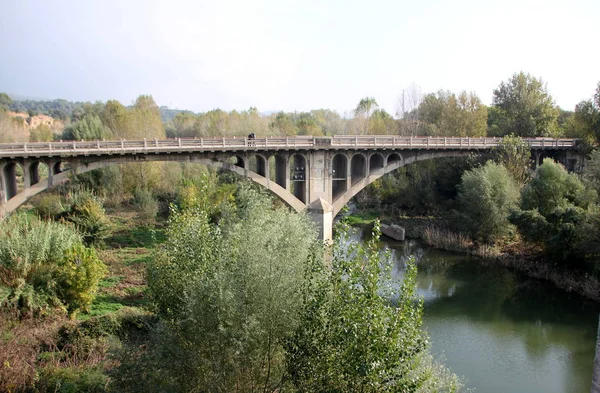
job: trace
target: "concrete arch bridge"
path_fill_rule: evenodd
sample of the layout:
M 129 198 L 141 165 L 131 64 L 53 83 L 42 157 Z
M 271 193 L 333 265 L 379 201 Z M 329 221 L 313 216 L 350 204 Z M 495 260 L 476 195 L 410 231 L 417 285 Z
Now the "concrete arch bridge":
M 457 157 L 490 150 L 499 144 L 501 138 L 373 136 L 351 136 L 317 137 L 300 136 L 284 138 L 280 137 L 251 139 L 245 138 L 216 138 L 153 140 L 140 140 L 20 143 L 0 144 L 0 219 L 12 212 L 34 195 L 67 181 L 73 176 L 103 167 L 131 162 L 174 161 L 198 163 L 231 171 L 248 178 L 269 190 L 298 212 L 307 211 L 318 227 L 321 239 L 331 239 L 333 218 L 354 195 L 381 176 L 413 162 L 444 157 Z M 562 162 L 571 170 L 581 168 L 583 160 L 578 150 L 578 140 L 535 138 L 525 140 L 529 145 L 537 162 L 544 156 L 550 156 Z M 41 173 L 49 174 L 44 180 L 39 177 Z

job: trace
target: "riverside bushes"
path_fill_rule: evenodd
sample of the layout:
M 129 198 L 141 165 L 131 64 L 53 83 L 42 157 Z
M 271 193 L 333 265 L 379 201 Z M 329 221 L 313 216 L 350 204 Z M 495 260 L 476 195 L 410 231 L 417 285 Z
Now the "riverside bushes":
M 106 268 L 96 255 L 95 251 L 84 246 L 81 237 L 73 227 L 58 222 L 48 222 L 22 214 L 17 214 L 0 223 L 0 303 L 3 307 L 16 311 L 17 314 L 40 313 L 44 314 L 52 308 L 60 308 L 73 314 L 88 307 L 93 299 L 99 281 L 105 272 Z

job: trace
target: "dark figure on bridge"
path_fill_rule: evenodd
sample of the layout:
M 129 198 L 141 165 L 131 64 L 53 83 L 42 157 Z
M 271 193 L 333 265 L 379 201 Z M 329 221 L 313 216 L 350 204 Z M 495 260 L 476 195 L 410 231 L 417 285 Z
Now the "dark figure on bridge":
M 253 146 L 254 144 L 255 135 L 254 133 L 250 133 L 248 136 L 248 146 Z

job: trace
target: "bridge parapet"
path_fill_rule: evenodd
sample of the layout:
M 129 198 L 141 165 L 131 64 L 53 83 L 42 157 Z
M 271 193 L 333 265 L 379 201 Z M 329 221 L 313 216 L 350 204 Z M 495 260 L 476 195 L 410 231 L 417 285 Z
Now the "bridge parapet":
M 276 150 L 366 149 L 380 148 L 385 149 L 491 149 L 499 145 L 503 138 L 435 137 L 384 136 L 350 136 L 316 137 L 299 136 L 301 137 L 273 137 L 252 139 L 244 138 L 182 138 L 162 140 L 155 139 L 104 141 L 74 141 L 19 143 L 0 143 L 0 158 L 71 156 L 138 153 L 205 151 L 246 151 L 259 150 L 263 151 Z M 532 150 L 551 149 L 577 149 L 578 139 L 531 138 L 524 140 Z

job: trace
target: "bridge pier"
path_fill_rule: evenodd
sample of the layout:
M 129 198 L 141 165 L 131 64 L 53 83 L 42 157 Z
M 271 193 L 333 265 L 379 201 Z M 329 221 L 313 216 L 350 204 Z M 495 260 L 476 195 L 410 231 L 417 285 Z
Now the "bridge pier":
M 322 198 L 319 198 L 309 205 L 306 210 L 309 216 L 313 221 L 319 232 L 319 240 L 330 241 L 333 239 L 333 221 L 334 217 L 333 210 L 333 206 Z

